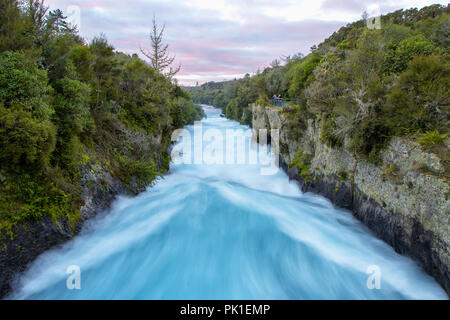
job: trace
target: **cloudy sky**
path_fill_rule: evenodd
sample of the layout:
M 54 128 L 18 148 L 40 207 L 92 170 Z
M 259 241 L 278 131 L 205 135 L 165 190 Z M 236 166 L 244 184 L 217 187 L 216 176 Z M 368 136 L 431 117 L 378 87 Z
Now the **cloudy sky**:
M 88 41 L 103 32 L 117 50 L 128 53 L 139 53 L 139 47 L 149 48 L 148 36 L 154 13 L 158 22 L 166 24 L 165 38 L 170 50 L 176 57 L 176 61 L 183 66 L 177 77 L 180 84 L 193 85 L 197 82 L 216 81 L 236 78 L 263 68 L 276 58 L 297 53 L 307 54 L 311 46 L 320 42 L 346 24 L 359 19 L 365 10 L 371 14 L 386 13 L 402 8 L 421 7 L 436 3 L 446 4 L 447 1 L 409 0 L 228 0 L 62 0 L 45 0 L 52 9 L 59 8 L 80 26 L 80 33 Z

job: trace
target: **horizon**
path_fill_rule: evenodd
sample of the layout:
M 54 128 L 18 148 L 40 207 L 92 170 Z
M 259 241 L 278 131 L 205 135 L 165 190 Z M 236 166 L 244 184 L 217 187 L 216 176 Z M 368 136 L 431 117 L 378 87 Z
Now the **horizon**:
M 307 55 L 313 45 L 317 45 L 347 24 L 361 19 L 362 14 L 365 10 L 371 16 L 382 15 L 401 9 L 420 8 L 434 4 L 448 4 L 443 1 L 416 0 L 412 1 L 363 1 L 345 0 L 337 5 L 329 0 L 319 0 L 315 2 L 284 0 L 274 4 L 267 0 L 259 1 L 252 0 L 244 1 L 216 1 L 212 3 L 202 0 L 197 0 L 184 3 L 174 0 L 165 1 L 155 0 L 137 0 L 131 5 L 130 1 L 115 2 L 106 0 L 47 0 L 46 4 L 53 10 L 57 8 L 79 25 L 79 34 L 88 42 L 103 33 L 116 50 L 130 55 L 135 53 L 142 59 L 147 61 L 140 51 L 149 47 L 149 35 L 153 13 L 159 25 L 165 24 L 164 42 L 168 44 L 170 54 L 176 56 L 175 65 L 181 64 L 181 71 L 175 76 L 180 86 L 194 87 L 209 82 L 219 82 L 242 78 L 246 73 L 253 74 L 258 70 L 264 70 L 273 60 L 299 53 Z

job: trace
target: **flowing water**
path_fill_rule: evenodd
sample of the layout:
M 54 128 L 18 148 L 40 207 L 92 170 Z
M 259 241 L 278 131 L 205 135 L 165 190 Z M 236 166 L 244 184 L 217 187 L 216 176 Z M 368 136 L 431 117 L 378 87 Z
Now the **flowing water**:
M 266 176 L 261 174 L 261 165 L 240 164 L 172 164 L 171 173 L 135 198 L 119 197 L 110 210 L 85 226 L 82 234 L 62 247 L 42 254 L 20 280 L 11 298 L 18 299 L 419 299 L 446 299 L 447 295 L 435 281 L 425 273 L 409 258 L 396 254 L 392 248 L 376 237 L 347 211 L 335 208 L 323 197 L 308 193 L 302 194 L 297 185 L 280 170 L 274 175 Z M 203 120 L 203 129 L 212 128 L 223 132 L 227 129 L 248 129 L 235 122 L 221 118 L 217 109 L 206 108 L 208 119 Z M 72 264 L 79 267 L 81 289 L 69 290 L 67 286 Z

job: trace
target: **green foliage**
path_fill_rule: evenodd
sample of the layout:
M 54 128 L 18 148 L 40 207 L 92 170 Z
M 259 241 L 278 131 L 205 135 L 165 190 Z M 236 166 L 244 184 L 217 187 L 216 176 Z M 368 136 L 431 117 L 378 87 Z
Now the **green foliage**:
M 55 129 L 52 123 L 47 120 L 42 121 L 34 117 L 31 112 L 25 110 L 20 106 L 8 109 L 0 104 L 0 148 L 2 151 L 0 154 L 0 161 L 6 165 L 21 165 L 35 169 L 39 169 L 43 167 L 48 163 L 50 155 L 54 148 L 55 144 Z
M 32 31 L 33 25 L 25 12 L 20 9 L 18 0 L 1 0 L 0 5 L 0 53 L 9 50 L 22 50 L 31 48 L 33 45 L 33 36 Z
M 339 173 L 338 171 L 338 176 L 342 181 L 346 181 L 348 179 L 348 175 L 346 171 L 340 171 Z
M 392 73 L 399 73 L 403 71 L 407 68 L 409 61 L 416 55 L 430 55 L 436 50 L 436 46 L 433 42 L 429 41 L 425 41 L 423 36 L 415 36 L 402 40 L 398 45 L 391 43 L 387 43 L 387 51 L 385 54 L 385 58 L 383 62 L 383 71 L 389 74 Z
M 289 168 L 297 168 L 299 171 L 299 175 L 303 177 L 308 177 L 312 175 L 312 173 L 310 169 L 311 165 L 310 160 L 311 160 L 311 156 L 305 153 L 301 152 L 299 152 L 294 158 L 289 165 Z
M 385 123 L 385 121 L 377 117 L 375 117 L 366 121 L 362 121 L 354 132 L 354 135 L 351 137 L 350 142 L 349 149 L 358 155 L 365 157 L 372 162 L 377 163 L 381 160 L 379 152 L 385 148 L 391 136 L 390 128 Z
M 387 116 L 386 121 L 394 130 L 396 134 L 402 134 L 413 133 L 419 130 L 430 130 L 448 127 L 449 107 L 449 100 L 448 89 L 450 85 L 450 64 L 448 60 L 438 55 L 433 55 L 429 56 L 418 56 L 413 59 L 406 70 L 395 81 L 392 89 L 388 95 L 388 103 L 384 106 L 383 110 Z
M 5 180 L 0 186 L 0 219 L 0 230 L 10 231 L 15 224 L 32 219 L 37 219 L 48 216 L 55 220 L 63 217 L 68 220 L 73 230 L 80 217 L 80 213 L 79 209 L 82 203 L 80 196 L 81 192 L 79 188 L 64 190 L 58 183 L 58 176 L 62 172 L 50 172 L 50 174 L 35 174 L 24 171 L 19 166 L 15 170 L 11 171 L 6 175 Z
M 194 103 L 211 105 L 215 106 L 224 110 L 227 104 L 235 95 L 234 93 L 232 98 L 231 95 L 230 97 L 228 88 L 232 85 L 233 81 L 226 81 L 222 82 L 207 82 L 200 86 L 192 87 L 183 87 L 184 90 L 188 91 L 191 95 Z
M 437 43 L 441 48 L 444 48 L 447 54 L 449 53 L 450 41 L 450 17 L 448 13 L 441 18 L 439 24 L 436 28 L 432 35 L 432 37 L 433 41 Z
M 267 96 L 263 95 L 260 95 L 256 101 L 256 103 L 257 105 L 265 107 L 266 106 L 271 106 L 271 105 Z
M 65 134 L 73 133 L 79 135 L 87 128 L 90 116 L 89 99 L 90 88 L 88 85 L 77 80 L 73 80 L 65 77 L 57 81 L 57 84 L 59 93 L 55 98 L 55 112 L 58 119 L 59 129 Z
M 203 109 L 199 106 L 195 104 L 189 99 L 183 97 L 179 97 L 173 100 L 172 113 L 171 111 L 172 117 L 172 126 L 175 128 L 182 128 L 186 124 L 193 124 L 195 120 L 198 121 L 205 115 Z
M 42 0 L 32 0 L 21 6 L 17 1 L 0 0 L 0 114 L 0 221 L 0 233 L 11 228 L 16 224 L 48 216 L 55 220 L 62 218 L 68 220 L 73 228 L 79 220 L 82 202 L 79 184 L 82 166 L 101 165 L 125 183 L 134 191 L 152 183 L 161 173 L 168 170 L 169 162 L 168 150 L 172 131 L 203 117 L 204 111 L 192 102 L 190 96 L 168 78 L 155 71 L 135 55 L 131 56 L 115 51 L 104 36 L 95 37 L 88 46 L 68 24 L 65 15 L 60 10 L 48 11 Z
M 322 122 L 322 129 L 320 138 L 322 143 L 323 143 L 331 147 L 342 147 L 344 142 L 342 138 L 333 133 L 337 131 L 336 121 L 333 117 L 329 116 L 330 117 L 325 117 L 323 121 Z
M 268 95 L 280 94 L 282 90 L 283 84 L 283 78 L 284 72 L 283 68 L 279 67 L 275 67 L 267 71 L 264 77 L 260 77 L 265 80 L 265 87 L 263 87 L 263 91 L 267 91 Z
M 293 66 L 293 77 L 290 84 L 288 93 L 290 97 L 294 97 L 303 98 L 303 92 L 307 85 L 307 84 L 311 77 L 314 70 L 318 65 L 321 59 L 316 53 L 314 53 L 309 55 L 303 59 Z
M 81 44 L 81 40 L 75 35 L 71 34 L 60 34 L 62 35 L 50 37 L 43 45 L 42 50 L 42 59 L 41 63 L 48 71 L 49 82 L 53 85 L 60 79 L 66 77 L 72 79 L 76 79 L 77 75 L 77 70 L 75 65 L 70 57 L 72 48 Z
M 45 70 L 40 70 L 33 58 L 27 56 L 23 53 L 19 52 L 5 52 L 0 55 L 0 101 L 5 107 L 9 108 L 15 106 L 20 106 L 31 111 L 33 115 L 40 119 L 45 120 L 49 119 L 53 112 L 53 110 L 48 101 L 48 95 L 51 89 L 47 84 L 47 75 Z
M 160 176 L 160 172 L 153 162 L 149 161 L 144 161 L 131 159 L 123 156 L 118 159 L 119 161 L 119 172 L 118 176 L 127 186 L 131 183 L 133 178 L 137 179 L 136 180 L 137 188 L 141 188 L 150 184 L 158 177 Z
M 432 130 L 434 131 L 428 131 L 419 136 L 417 140 L 420 144 L 426 147 L 432 147 L 438 145 L 445 145 L 445 140 L 448 134 L 441 134 L 436 130 Z
M 289 138 L 299 140 L 309 118 L 321 123 L 321 140 L 329 146 L 345 148 L 356 155 L 374 162 L 380 162 L 380 153 L 394 135 L 411 135 L 429 130 L 448 131 L 449 123 L 449 78 L 448 70 L 449 66 L 448 37 L 450 30 L 449 6 L 434 5 L 420 9 L 400 10 L 382 17 L 383 29 L 370 31 L 363 20 L 346 25 L 327 39 L 305 57 L 298 55 L 294 58 L 286 57 L 284 65 L 274 65 L 255 75 L 227 83 L 222 90 L 214 88 L 219 104 L 226 105 L 225 112 L 227 117 L 243 122 L 243 118 L 248 119 L 248 104 L 256 101 L 259 105 L 266 105 L 266 99 L 260 98 L 279 94 L 288 98 L 297 98 L 300 106 L 293 106 L 282 111 L 286 118 Z
M 248 74 L 242 79 L 229 83 L 225 86 L 224 93 L 224 99 L 228 102 L 224 111 L 225 114 L 228 118 L 236 120 L 243 124 L 247 125 L 251 125 L 252 117 L 251 111 L 250 104 L 256 101 L 261 95 L 255 86 L 257 77 L 251 78 Z
M 226 103 L 225 96 L 224 92 L 219 92 L 214 98 L 212 104 L 214 106 L 223 109 L 226 107 Z
M 448 130 L 448 89 L 449 85 L 448 60 L 439 54 L 442 50 L 430 35 L 436 34 L 430 31 L 439 19 L 437 14 L 426 28 L 422 25 L 420 33 L 413 31 L 414 26 L 392 25 L 388 27 L 393 33 L 376 30 L 366 30 L 361 33 L 358 40 L 354 41 L 354 49 L 346 50 L 343 54 L 339 52 L 340 47 L 327 53 L 314 74 L 314 78 L 306 90 L 307 104 L 311 111 L 324 120 L 322 129 L 322 140 L 332 146 L 343 146 L 357 154 L 375 162 L 380 161 L 379 151 L 386 147 L 391 137 L 395 135 L 412 134 L 418 131 L 434 129 Z M 388 75 L 393 73 L 400 74 L 397 78 Z M 350 46 L 345 42 L 345 49 Z
M 69 53 L 69 57 L 73 64 L 77 73 L 78 80 L 86 82 L 93 80 L 94 73 L 92 65 L 93 65 L 93 61 L 94 56 L 92 55 L 89 47 L 81 44 L 73 46 Z

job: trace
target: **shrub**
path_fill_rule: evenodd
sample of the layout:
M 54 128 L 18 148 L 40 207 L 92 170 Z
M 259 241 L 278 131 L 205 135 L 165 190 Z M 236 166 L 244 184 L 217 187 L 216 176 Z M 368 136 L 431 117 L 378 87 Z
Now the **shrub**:
M 64 131 L 66 134 L 69 133 L 81 134 L 88 126 L 90 114 L 90 111 L 88 103 L 90 88 L 89 86 L 79 81 L 66 78 L 64 78 L 57 81 L 59 94 L 55 97 L 55 109 L 58 119 L 60 127 L 60 131 Z
M 350 144 L 349 148 L 356 154 L 365 158 L 372 162 L 377 163 L 381 161 L 380 155 L 380 151 L 386 147 L 391 136 L 389 127 L 385 125 L 385 120 L 378 118 L 374 118 L 370 119 L 367 119 L 361 122 L 355 130 L 350 138 Z
M 429 56 L 419 56 L 414 58 L 408 65 L 408 69 L 403 72 L 396 81 L 391 91 L 388 95 L 388 101 L 383 110 L 386 115 L 386 120 L 397 134 L 413 133 L 419 130 L 424 131 L 447 127 L 450 113 L 448 89 L 450 86 L 450 64 L 448 60 L 438 55 L 433 55 Z
M 310 161 L 311 159 L 310 155 L 307 154 L 302 152 L 299 152 L 292 160 L 288 167 L 291 168 L 297 168 L 299 171 L 300 176 L 305 177 L 309 176 L 312 174 L 310 169 L 311 163 Z
M 428 147 L 432 147 L 436 145 L 444 145 L 445 143 L 446 134 L 441 134 L 436 130 L 432 130 L 434 131 L 428 131 L 418 137 L 417 141 L 422 145 Z
M 341 138 L 336 136 L 333 132 L 337 131 L 336 130 L 336 126 L 335 119 L 331 116 L 327 116 L 329 117 L 324 118 L 322 124 L 323 122 L 323 124 L 320 137 L 321 142 L 325 144 L 330 147 L 338 147 L 338 148 L 343 146 L 344 142 Z
M 398 44 L 388 43 L 387 49 L 383 63 L 383 71 L 387 73 L 399 73 L 403 71 L 407 68 L 409 62 L 414 56 L 421 55 L 430 55 L 435 51 L 436 47 L 434 43 L 429 41 L 425 41 L 422 37 L 418 36 L 414 36 L 403 40 Z
M 119 164 L 119 178 L 127 185 L 131 183 L 133 177 L 137 178 L 136 179 L 138 189 L 139 188 L 149 185 L 159 176 L 160 176 L 160 172 L 152 161 L 146 161 L 134 160 L 123 156 L 118 158 Z
M 293 77 L 290 84 L 289 91 L 289 95 L 293 97 L 303 97 L 303 92 L 308 82 L 313 74 L 314 69 L 319 65 L 321 58 L 315 54 L 310 54 L 294 66 L 293 73 Z
M 10 232 L 12 227 L 17 223 L 33 219 L 37 220 L 44 216 L 49 216 L 55 221 L 62 216 L 67 218 L 73 231 L 81 216 L 79 208 L 83 205 L 83 201 L 80 196 L 82 190 L 77 186 L 71 185 L 67 190 L 63 190 L 57 182 L 61 179 L 61 172 L 55 172 L 49 175 L 29 173 L 19 167 L 6 175 L 5 181 L 0 187 L 0 230 Z M 64 180 L 64 186 L 68 185 Z
M 31 111 L 34 117 L 44 120 L 49 119 L 54 112 L 48 101 L 47 97 L 51 90 L 47 83 L 48 81 L 46 71 L 38 69 L 37 63 L 32 59 L 28 57 L 23 53 L 19 52 L 7 52 L 0 55 L 0 104 L 2 101 L 5 107 L 17 106 L 21 106 Z
M 346 171 L 340 171 L 339 173 L 338 171 L 338 176 L 342 181 L 346 181 L 348 177 L 348 175 Z
M 0 105 L 0 158 L 3 163 L 11 165 L 23 164 L 29 166 L 37 165 L 40 169 L 47 164 L 50 156 L 55 146 L 55 127 L 50 121 L 46 120 L 42 121 L 33 117 L 31 112 L 24 110 L 19 106 L 7 109 L 2 105 Z

